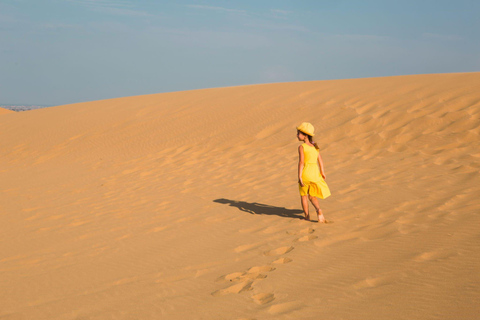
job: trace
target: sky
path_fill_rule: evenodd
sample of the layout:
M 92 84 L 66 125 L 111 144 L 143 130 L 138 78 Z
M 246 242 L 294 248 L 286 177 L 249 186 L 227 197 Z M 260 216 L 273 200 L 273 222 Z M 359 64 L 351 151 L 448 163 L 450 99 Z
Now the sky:
M 361 0 L 244 0 L 240 1 L 214 0 L 167 1 L 143 0 L 0 0 L 0 104 L 56 105 L 165 92 L 266 83 L 392 76 L 399 75 L 480 71 L 480 1 L 474 0 Z

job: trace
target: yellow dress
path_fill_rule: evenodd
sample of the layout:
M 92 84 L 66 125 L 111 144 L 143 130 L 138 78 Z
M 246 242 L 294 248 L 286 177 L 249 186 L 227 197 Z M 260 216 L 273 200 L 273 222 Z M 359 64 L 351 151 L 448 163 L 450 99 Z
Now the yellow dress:
M 317 161 L 319 152 L 316 148 L 305 143 L 303 145 L 302 143 L 304 155 L 304 167 L 302 173 L 302 179 L 304 186 L 299 185 L 300 196 L 304 196 L 308 194 L 312 196 L 324 199 L 331 195 L 329 188 L 322 176 L 320 174 L 319 166 Z

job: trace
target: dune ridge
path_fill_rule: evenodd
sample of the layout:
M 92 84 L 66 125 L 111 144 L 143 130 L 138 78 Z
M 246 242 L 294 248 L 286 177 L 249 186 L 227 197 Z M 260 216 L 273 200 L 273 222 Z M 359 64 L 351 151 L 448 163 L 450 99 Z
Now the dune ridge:
M 0 288 L 0 317 L 8 319 L 263 319 L 419 319 L 474 319 L 480 310 L 479 195 L 480 73 L 461 73 L 256 85 L 137 96 L 47 108 L 0 117 L 0 244 Z M 294 127 L 305 120 L 314 123 L 332 197 L 320 202 L 329 224 L 321 225 L 302 220 L 296 178 L 297 144 Z
M 3 108 L 0 107 L 0 115 L 7 114 L 15 112 L 14 111 Z

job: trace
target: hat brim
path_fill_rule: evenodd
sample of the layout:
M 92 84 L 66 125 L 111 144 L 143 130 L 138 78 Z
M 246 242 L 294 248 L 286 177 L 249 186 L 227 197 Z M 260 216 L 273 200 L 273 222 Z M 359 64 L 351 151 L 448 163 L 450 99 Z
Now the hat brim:
M 301 132 L 305 134 L 313 137 L 315 134 L 311 133 L 308 133 L 300 129 L 299 128 L 298 126 L 296 129 Z

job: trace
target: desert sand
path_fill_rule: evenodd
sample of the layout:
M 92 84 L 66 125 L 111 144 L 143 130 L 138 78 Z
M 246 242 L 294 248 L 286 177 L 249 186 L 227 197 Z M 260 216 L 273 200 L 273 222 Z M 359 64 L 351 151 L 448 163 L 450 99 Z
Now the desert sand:
M 480 72 L 256 85 L 147 95 L 60 106 L 0 115 L 0 319 L 350 319 L 475 319 L 480 312 L 480 146 Z M 305 120 L 314 125 L 332 196 L 319 202 L 329 223 L 323 224 L 302 220 L 297 182 L 297 153 L 296 126 Z
M 0 115 L 15 112 L 4 108 L 0 108 Z

